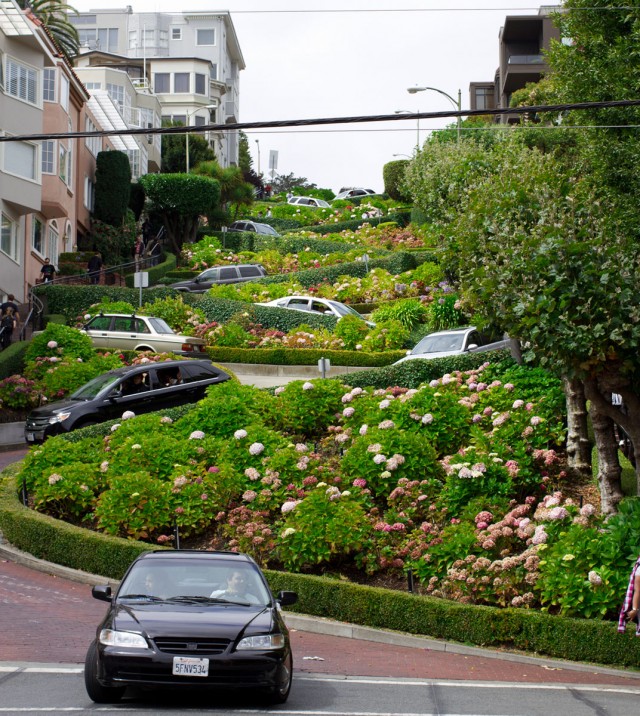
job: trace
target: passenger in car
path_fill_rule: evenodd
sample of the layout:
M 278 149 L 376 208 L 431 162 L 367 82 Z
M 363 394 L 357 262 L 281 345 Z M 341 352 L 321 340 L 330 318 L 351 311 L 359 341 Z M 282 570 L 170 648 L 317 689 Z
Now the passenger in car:
M 148 386 L 145 381 L 146 373 L 140 373 L 133 376 L 123 385 L 123 394 L 128 395 L 137 394 L 148 390 Z
M 244 570 L 232 570 L 227 577 L 227 583 L 225 589 L 216 590 L 210 594 L 211 598 L 220 598 L 227 599 L 231 601 L 246 601 L 252 603 L 258 603 L 259 599 L 254 595 L 248 591 L 249 587 L 247 577 Z

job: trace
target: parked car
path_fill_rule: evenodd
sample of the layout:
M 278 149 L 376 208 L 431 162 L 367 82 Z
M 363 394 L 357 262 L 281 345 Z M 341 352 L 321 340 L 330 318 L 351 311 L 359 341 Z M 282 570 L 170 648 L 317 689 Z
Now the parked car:
M 312 207 L 313 208 L 331 208 L 328 202 L 319 198 L 302 196 L 294 196 L 288 199 L 288 204 L 295 205 Z
M 128 687 L 172 687 L 184 689 L 187 698 L 194 688 L 225 689 L 251 689 L 269 703 L 284 703 L 288 697 L 292 680 L 292 655 L 288 631 L 279 608 L 297 602 L 296 592 L 280 591 L 275 599 L 261 570 L 249 556 L 239 553 L 183 550 L 175 551 L 164 550 L 144 553 L 132 563 L 115 593 L 109 585 L 93 586 L 92 597 L 110 603 L 107 613 L 101 622 L 86 655 L 84 675 L 87 694 L 96 703 L 118 702 Z
M 365 321 L 363 316 L 351 307 L 340 302 L 328 299 L 306 296 L 288 296 L 267 302 L 256 304 L 271 307 L 275 307 L 307 312 L 315 314 L 332 315 L 339 319 L 346 315 L 353 315 Z M 366 320 L 367 325 L 371 327 L 375 327 L 375 323 Z
M 170 327 L 164 319 L 155 317 L 121 314 L 107 314 L 101 313 L 87 322 L 81 330 L 89 336 L 94 346 L 98 348 L 163 352 L 171 352 L 178 355 L 193 356 L 200 356 L 206 352 L 205 340 L 199 338 L 177 334 Z
M 49 437 L 120 417 L 126 410 L 140 414 L 196 402 L 204 397 L 208 387 L 229 380 L 229 374 L 212 364 L 210 360 L 192 360 L 166 361 L 119 368 L 96 377 L 74 392 L 68 398 L 39 407 L 30 412 L 25 423 L 25 440 L 28 444 L 42 443 Z
M 235 232 L 253 232 L 258 234 L 279 237 L 280 235 L 273 227 L 268 224 L 260 223 L 253 221 L 244 220 L 242 221 L 236 221 L 229 225 L 228 231 Z
M 408 355 L 395 362 L 394 366 L 410 360 L 417 359 L 432 359 L 472 352 L 486 352 L 510 347 L 510 341 L 508 337 L 495 341 L 490 340 L 485 337 L 474 327 L 460 328 L 435 332 L 426 336 L 410 351 Z
M 334 200 L 341 200 L 350 198 L 355 197 L 359 197 L 376 194 L 376 192 L 370 189 L 358 188 L 351 188 L 342 191 L 336 196 Z
M 206 292 L 211 286 L 219 284 L 227 284 L 251 281 L 257 280 L 267 275 L 266 269 L 261 264 L 236 264 L 238 265 L 218 266 L 207 269 L 194 278 L 188 280 L 180 281 L 170 285 L 169 287 L 182 292 L 201 293 Z

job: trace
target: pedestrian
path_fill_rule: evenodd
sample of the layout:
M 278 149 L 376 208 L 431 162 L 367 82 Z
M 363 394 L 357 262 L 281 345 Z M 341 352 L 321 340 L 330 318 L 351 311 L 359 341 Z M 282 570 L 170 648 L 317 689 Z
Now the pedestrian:
M 135 271 L 138 272 L 141 270 L 145 247 L 144 246 L 142 235 L 138 235 L 135 244 L 133 253 L 134 257 L 135 267 Z
M 623 633 L 626 631 L 626 626 L 629 621 L 636 624 L 635 630 L 636 636 L 640 636 L 640 621 L 639 617 L 640 603 L 640 557 L 639 555 L 632 570 L 624 601 L 619 616 L 618 632 Z
M 16 315 L 12 307 L 8 306 L 0 315 L 0 344 L 3 350 L 9 346 L 12 340 L 13 333 L 17 326 L 17 320 Z
M 5 312 L 7 308 L 11 307 L 16 315 L 18 314 L 18 306 L 15 302 L 15 298 L 14 294 L 9 293 L 7 297 L 7 300 L 0 305 L 0 315 Z
M 41 268 L 40 273 L 42 282 L 49 282 L 53 280 L 55 276 L 56 271 L 55 267 L 51 263 L 49 258 L 45 258 L 44 263 Z
M 100 280 L 100 274 L 103 264 L 101 253 L 97 252 L 89 259 L 88 268 L 90 280 L 90 284 L 98 284 Z
M 267 217 L 272 217 L 272 211 L 270 207 L 267 209 L 266 216 Z

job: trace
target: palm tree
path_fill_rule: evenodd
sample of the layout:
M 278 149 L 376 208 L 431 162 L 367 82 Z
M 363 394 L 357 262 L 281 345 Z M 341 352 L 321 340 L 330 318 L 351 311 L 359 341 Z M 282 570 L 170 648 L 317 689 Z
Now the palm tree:
M 48 30 L 61 50 L 70 59 L 79 53 L 79 38 L 77 29 L 69 20 L 69 14 L 78 14 L 77 10 L 61 0 L 19 0 L 20 6 L 24 9 L 29 9 L 43 24 Z

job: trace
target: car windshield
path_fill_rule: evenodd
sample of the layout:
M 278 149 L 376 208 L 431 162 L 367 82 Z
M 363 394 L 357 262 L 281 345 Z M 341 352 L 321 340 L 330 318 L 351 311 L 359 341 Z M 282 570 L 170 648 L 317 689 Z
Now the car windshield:
M 70 395 L 70 398 L 76 400 L 92 400 L 100 393 L 120 380 L 121 376 L 107 373 L 96 377 Z
M 432 335 L 424 337 L 415 347 L 410 353 L 413 355 L 428 353 L 447 352 L 451 351 L 462 350 L 464 338 L 464 333 L 454 334 Z
M 136 600 L 193 602 L 266 606 L 270 603 L 271 597 L 255 567 L 249 563 L 238 563 L 226 559 L 204 558 L 190 558 L 184 560 L 156 558 L 137 562 L 122 582 L 117 597 L 118 601 Z
M 353 315 L 357 316 L 358 318 L 362 318 L 361 314 L 360 314 L 353 308 L 343 304 L 336 302 L 330 302 L 330 305 L 338 312 L 340 316 Z
M 174 332 L 164 319 L 156 318 L 149 318 L 149 321 L 156 333 L 161 334 L 174 334 Z

